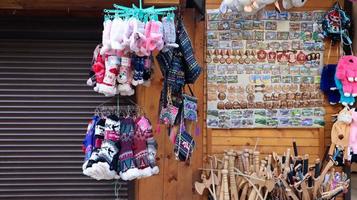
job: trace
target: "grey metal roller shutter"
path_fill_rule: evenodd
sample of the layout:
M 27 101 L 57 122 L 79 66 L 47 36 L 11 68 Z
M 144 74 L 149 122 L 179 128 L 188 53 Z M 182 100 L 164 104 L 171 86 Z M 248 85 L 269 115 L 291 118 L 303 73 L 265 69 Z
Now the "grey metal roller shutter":
M 92 117 L 94 108 L 107 99 L 102 95 L 97 94 L 89 87 L 85 85 L 91 60 L 92 51 L 96 44 L 92 41 L 46 40 L 18 40 L 2 39 L 0 43 L 0 199 L 13 200 L 21 199 L 32 200 L 74 200 L 87 199 L 110 200 L 115 199 L 113 181 L 95 181 L 82 175 L 81 168 L 83 161 L 83 154 L 81 150 L 82 139 L 84 137 L 88 120 Z M 132 184 L 120 182 L 120 199 L 128 199 L 133 191 Z

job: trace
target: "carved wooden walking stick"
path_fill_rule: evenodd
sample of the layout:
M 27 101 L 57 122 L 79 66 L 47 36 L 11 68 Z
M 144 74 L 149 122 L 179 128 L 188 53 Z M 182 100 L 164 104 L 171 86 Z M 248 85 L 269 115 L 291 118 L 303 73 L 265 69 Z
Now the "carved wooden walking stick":
M 229 200 L 229 194 L 228 177 L 228 156 L 225 155 L 223 161 L 223 169 L 221 170 L 222 174 L 222 181 L 220 193 L 220 200 Z
M 291 197 L 293 200 L 299 200 L 299 199 L 293 191 L 291 187 L 289 186 L 284 177 L 280 176 L 279 178 L 280 180 L 283 184 L 285 188 L 285 190 L 287 194 L 287 196 Z
M 235 165 L 234 167 L 236 153 L 232 150 L 226 153 L 229 157 L 229 168 L 230 186 L 230 194 L 231 200 L 238 200 L 238 196 L 237 185 L 234 170 Z
M 325 176 L 330 169 L 334 166 L 335 162 L 335 161 L 330 158 L 329 162 L 328 162 L 324 168 L 324 169 L 320 175 L 316 178 L 315 179 L 315 183 L 313 189 L 313 198 L 314 200 L 317 199 L 318 192 L 320 191 L 320 187 L 323 181 Z

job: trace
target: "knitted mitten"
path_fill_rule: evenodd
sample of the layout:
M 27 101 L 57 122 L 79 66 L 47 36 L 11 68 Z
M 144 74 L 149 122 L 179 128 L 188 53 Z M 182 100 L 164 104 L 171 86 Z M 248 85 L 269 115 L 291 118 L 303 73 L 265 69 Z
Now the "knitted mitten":
M 133 77 L 131 67 L 131 60 L 129 57 L 123 56 L 122 59 L 121 65 L 119 69 L 119 74 L 117 78 L 118 84 L 119 82 L 118 90 L 122 96 L 129 96 L 133 95 L 135 91 L 133 89 L 131 86 L 132 79 Z
M 120 64 L 120 58 L 114 55 L 108 55 L 105 62 L 105 73 L 103 81 L 104 82 L 97 87 L 99 87 L 99 91 L 97 91 L 106 95 L 104 96 L 113 96 L 117 94 L 117 88 L 116 81 L 118 74 L 118 68 Z
M 133 76 L 132 85 L 136 86 L 142 84 L 143 84 L 144 80 L 143 78 L 144 70 L 145 63 L 146 57 L 144 57 L 134 56 L 132 59 L 132 65 L 134 69 Z
M 149 166 L 148 155 L 146 140 L 146 130 L 144 126 L 142 126 L 143 120 L 147 120 L 145 118 L 141 117 L 140 117 L 136 120 L 135 129 L 133 151 L 134 152 L 135 162 L 136 167 L 139 169 L 140 174 L 140 178 L 145 177 L 151 176 L 152 175 L 151 171 L 151 167 Z
M 121 147 L 119 152 L 118 163 L 120 174 L 121 179 L 126 180 L 132 180 L 140 176 L 139 170 L 135 167 L 134 160 L 133 148 L 134 126 L 134 122 L 133 120 L 128 118 L 129 119 L 124 119 L 121 121 L 120 132 L 120 138 L 119 143 L 120 147 Z
M 110 20 L 105 20 L 103 23 L 103 29 L 102 38 L 102 42 L 103 46 L 100 51 L 100 54 L 103 55 L 111 49 L 110 33 L 111 31 L 112 21 Z
M 163 51 L 166 51 L 170 49 L 171 48 L 176 48 L 180 46 L 176 43 L 175 44 L 176 38 L 176 30 L 174 20 L 170 19 L 166 18 L 168 17 L 163 17 L 162 20 L 163 30 L 163 34 L 164 46 Z

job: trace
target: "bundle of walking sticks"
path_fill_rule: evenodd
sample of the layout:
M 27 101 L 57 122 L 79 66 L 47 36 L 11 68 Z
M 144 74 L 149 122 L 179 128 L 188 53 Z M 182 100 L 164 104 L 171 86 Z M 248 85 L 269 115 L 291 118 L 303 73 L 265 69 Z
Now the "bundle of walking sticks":
M 299 156 L 297 152 L 296 143 L 294 141 L 294 153 L 292 156 L 289 149 L 280 157 L 276 152 L 261 160 L 260 152 L 252 149 L 245 149 L 241 151 L 230 150 L 226 150 L 221 159 L 216 156 L 208 156 L 209 165 L 210 164 L 208 168 L 202 168 L 201 181 L 194 182 L 197 193 L 203 195 L 205 190 L 208 190 L 210 198 L 214 200 L 265 200 L 269 199 L 274 200 L 318 200 L 333 199 L 338 195 L 347 191 L 349 184 L 349 180 L 345 173 L 335 172 L 334 166 L 337 164 L 331 156 L 323 168 L 320 158 L 316 160 L 313 165 L 309 165 L 309 155 Z

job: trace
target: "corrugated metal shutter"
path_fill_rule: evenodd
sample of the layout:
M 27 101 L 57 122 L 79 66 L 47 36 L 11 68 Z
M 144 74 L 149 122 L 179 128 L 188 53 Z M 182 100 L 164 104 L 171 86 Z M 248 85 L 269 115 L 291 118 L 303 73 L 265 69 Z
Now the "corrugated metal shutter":
M 91 60 L 92 51 L 96 44 L 92 41 L 24 40 L 11 40 L 0 40 L 0 199 L 17 200 L 15 199 L 38 200 L 42 199 L 51 200 L 67 200 L 93 199 L 104 200 L 115 199 L 113 182 L 98 182 L 84 176 L 81 171 L 83 156 L 81 149 L 81 144 L 86 130 L 87 122 L 91 117 L 96 106 L 107 99 L 101 95 L 97 94 L 89 87 L 85 85 Z M 120 199 L 128 199 L 133 190 L 129 184 L 120 181 Z

